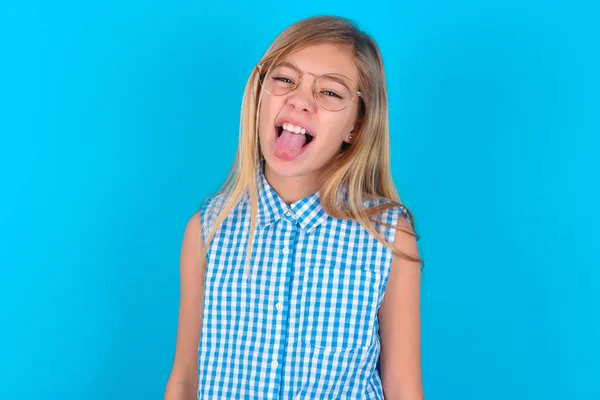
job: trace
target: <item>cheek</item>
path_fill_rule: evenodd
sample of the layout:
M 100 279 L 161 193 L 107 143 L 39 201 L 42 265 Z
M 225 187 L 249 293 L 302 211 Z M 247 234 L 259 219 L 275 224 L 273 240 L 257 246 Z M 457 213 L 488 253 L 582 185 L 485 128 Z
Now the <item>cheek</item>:
M 259 136 L 269 132 L 273 129 L 274 121 L 277 114 L 277 103 L 276 105 L 271 96 L 267 95 L 263 97 L 259 114 Z
M 344 113 L 340 112 L 339 114 L 335 114 L 325 120 L 323 120 L 321 125 L 327 133 L 327 142 L 331 145 L 338 146 L 345 139 L 352 129 L 353 125 L 352 115 L 349 113 Z
M 270 125 L 268 121 L 270 120 L 268 110 L 264 107 L 262 107 L 259 113 L 258 129 L 259 137 L 263 138 L 265 134 L 265 133 L 268 129 L 268 125 Z

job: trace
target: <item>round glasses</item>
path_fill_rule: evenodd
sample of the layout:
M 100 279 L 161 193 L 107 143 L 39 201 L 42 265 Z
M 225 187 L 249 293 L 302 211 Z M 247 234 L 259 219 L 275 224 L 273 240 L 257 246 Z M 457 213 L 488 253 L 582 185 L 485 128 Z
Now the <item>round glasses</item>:
M 349 106 L 357 95 L 364 99 L 363 93 L 357 90 L 353 81 L 343 75 L 339 74 L 331 73 L 318 76 L 308 72 L 303 72 L 294 64 L 288 61 L 284 61 L 272 67 L 266 76 L 261 81 L 261 85 L 264 91 L 271 95 L 278 96 L 285 95 L 298 88 L 301 79 L 304 74 L 309 74 L 315 77 L 312 88 L 314 98 L 319 106 L 328 111 L 341 111 Z M 262 65 L 256 67 L 261 71 Z

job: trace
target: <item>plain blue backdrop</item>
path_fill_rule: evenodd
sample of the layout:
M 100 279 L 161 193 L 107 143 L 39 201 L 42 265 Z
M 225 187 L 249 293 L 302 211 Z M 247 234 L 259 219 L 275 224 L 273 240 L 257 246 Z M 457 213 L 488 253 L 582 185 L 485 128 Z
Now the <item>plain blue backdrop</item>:
M 287 26 L 301 18 L 321 14 L 349 16 L 375 37 L 383 52 L 389 87 L 393 173 L 400 195 L 415 215 L 425 267 L 422 290 L 423 374 L 427 400 L 600 399 L 599 211 L 600 13 L 595 1 L 461 1 L 383 2 L 335 1 L 282 2 L 126 1 L 107 0 L 102 2 L 51 1 L 0 6 L 0 311 L 0 399 L 161 399 L 174 355 L 178 305 L 178 257 L 185 224 L 205 196 L 217 189 L 228 173 L 236 150 L 241 97 L 246 79 L 271 41 Z

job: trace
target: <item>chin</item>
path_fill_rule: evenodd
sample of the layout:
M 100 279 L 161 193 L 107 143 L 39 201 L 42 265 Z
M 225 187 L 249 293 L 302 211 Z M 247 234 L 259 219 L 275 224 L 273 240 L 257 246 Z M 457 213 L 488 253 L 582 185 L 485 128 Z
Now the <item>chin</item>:
M 310 175 L 318 171 L 314 167 L 314 165 L 310 165 L 309 160 L 299 160 L 287 161 L 280 158 L 271 153 L 271 156 L 265 156 L 266 169 L 267 167 L 273 175 L 289 178 Z

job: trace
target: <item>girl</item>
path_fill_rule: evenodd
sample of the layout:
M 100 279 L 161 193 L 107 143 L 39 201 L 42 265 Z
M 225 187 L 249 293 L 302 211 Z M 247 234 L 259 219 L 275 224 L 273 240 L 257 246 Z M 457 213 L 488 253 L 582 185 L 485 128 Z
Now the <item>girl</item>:
M 185 229 L 181 255 L 181 295 L 175 359 L 164 397 L 169 400 L 213 399 L 391 399 L 414 400 L 423 398 L 420 355 L 420 261 L 410 212 L 401 205 L 390 175 L 388 109 L 382 57 L 374 41 L 344 18 L 320 17 L 303 20 L 284 31 L 272 44 L 249 78 L 243 98 L 239 147 L 232 172 L 219 193 L 207 199 Z

